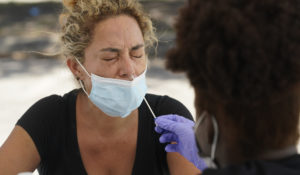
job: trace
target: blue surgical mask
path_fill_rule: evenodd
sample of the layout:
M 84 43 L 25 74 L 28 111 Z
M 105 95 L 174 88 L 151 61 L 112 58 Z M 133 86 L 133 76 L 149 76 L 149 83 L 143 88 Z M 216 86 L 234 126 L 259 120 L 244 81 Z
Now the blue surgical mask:
M 146 73 L 146 69 L 142 74 L 130 81 L 110 78 L 106 78 L 98 76 L 94 74 L 89 75 L 89 74 L 80 62 L 76 59 L 79 64 L 91 79 L 92 83 L 92 88 L 90 94 L 88 94 L 83 85 L 81 81 L 80 82 L 82 88 L 93 104 L 94 104 L 102 111 L 109 116 L 114 117 L 120 117 L 124 118 L 128 116 L 132 111 L 138 108 L 141 104 L 143 100 L 147 90 L 145 75 Z

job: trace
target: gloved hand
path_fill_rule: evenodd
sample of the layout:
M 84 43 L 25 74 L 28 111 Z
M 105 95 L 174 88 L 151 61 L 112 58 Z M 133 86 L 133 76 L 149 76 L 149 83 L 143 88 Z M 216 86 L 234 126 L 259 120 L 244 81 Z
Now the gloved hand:
M 194 123 L 193 121 L 177 115 L 169 114 L 171 115 L 165 115 L 157 117 L 155 121 L 156 124 L 155 131 L 163 135 L 159 138 L 160 143 L 177 142 L 174 144 L 168 144 L 165 148 L 166 152 L 178 152 L 188 160 L 193 163 L 196 167 L 202 171 L 206 168 L 207 168 L 207 166 L 203 159 L 198 156 L 198 149 L 196 145 L 196 141 L 193 129 Z

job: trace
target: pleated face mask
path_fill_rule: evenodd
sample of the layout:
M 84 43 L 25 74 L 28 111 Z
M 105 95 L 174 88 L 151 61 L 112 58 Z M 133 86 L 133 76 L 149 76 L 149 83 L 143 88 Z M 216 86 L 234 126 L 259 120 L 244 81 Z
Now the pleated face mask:
M 110 78 L 106 78 L 98 76 L 94 74 L 89 75 L 89 74 L 80 62 L 76 59 L 79 64 L 91 79 L 92 85 L 91 93 L 88 94 L 83 85 L 81 81 L 80 82 L 82 88 L 91 101 L 95 105 L 102 111 L 109 116 L 114 117 L 120 117 L 124 118 L 128 116 L 132 111 L 138 108 L 141 104 L 143 100 L 147 90 L 146 79 L 145 80 L 146 69 L 142 74 L 130 81 Z

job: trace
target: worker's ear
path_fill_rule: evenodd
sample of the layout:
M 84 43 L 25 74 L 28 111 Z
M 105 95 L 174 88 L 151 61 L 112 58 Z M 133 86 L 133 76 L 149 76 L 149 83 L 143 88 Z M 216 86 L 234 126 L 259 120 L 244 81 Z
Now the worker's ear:
M 69 58 L 67 60 L 67 66 L 68 66 L 70 70 L 76 78 L 78 80 L 83 80 L 84 78 L 83 72 L 84 73 L 80 65 L 79 65 L 75 59 Z

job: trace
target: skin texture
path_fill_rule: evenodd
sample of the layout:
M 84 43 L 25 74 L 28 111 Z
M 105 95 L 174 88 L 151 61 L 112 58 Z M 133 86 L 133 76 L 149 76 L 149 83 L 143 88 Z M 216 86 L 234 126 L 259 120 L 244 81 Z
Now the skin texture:
M 136 149 L 138 122 L 138 111 L 134 110 L 129 116 L 124 119 L 117 117 L 109 117 L 94 105 L 88 98 L 84 92 L 79 92 L 76 103 L 76 110 L 77 134 L 80 151 L 84 166 L 88 174 L 92 174 L 130 175 L 134 164 Z M 125 15 L 112 17 L 100 22 L 95 26 L 93 39 L 89 46 L 85 49 L 85 57 L 83 65 L 89 74 L 93 73 L 99 76 L 126 80 L 130 80 L 144 72 L 146 68 L 147 60 L 144 47 L 144 39 L 138 24 L 133 18 Z M 40 161 L 40 157 L 34 144 L 29 135 L 22 128 L 17 126 L 0 150 L 0 174 L 4 174 L 8 175 L 23 171 L 33 171 L 38 165 Z M 167 153 L 167 159 L 171 175 L 194 174 L 200 173 L 197 169 L 183 157 L 177 153 Z M 73 58 L 68 58 L 67 64 L 72 73 L 83 82 L 85 88 L 88 93 L 91 91 L 91 82 L 90 78 L 82 68 Z

